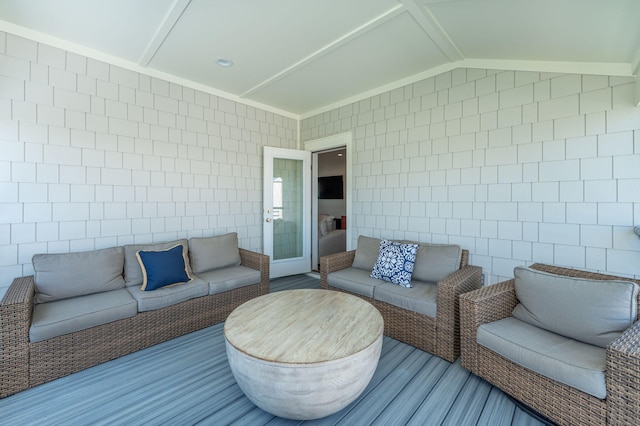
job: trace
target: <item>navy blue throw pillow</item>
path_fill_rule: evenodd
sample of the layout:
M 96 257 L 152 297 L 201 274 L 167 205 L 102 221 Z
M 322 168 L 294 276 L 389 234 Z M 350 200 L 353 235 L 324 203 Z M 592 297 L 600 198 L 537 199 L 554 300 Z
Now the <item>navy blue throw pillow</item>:
M 186 269 L 186 265 L 183 250 L 183 246 L 180 244 L 166 250 L 160 251 L 138 251 L 136 254 L 142 270 L 143 277 L 142 290 L 149 291 L 174 284 L 188 282 L 191 278 Z

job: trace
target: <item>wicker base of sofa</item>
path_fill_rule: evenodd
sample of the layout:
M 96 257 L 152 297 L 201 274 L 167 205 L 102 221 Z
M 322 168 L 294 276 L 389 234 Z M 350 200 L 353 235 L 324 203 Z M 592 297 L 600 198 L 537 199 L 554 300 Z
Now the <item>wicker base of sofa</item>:
M 29 379 L 29 388 L 148 347 L 203 328 L 224 321 L 234 308 L 248 300 L 262 295 L 259 283 L 226 292 L 194 299 L 161 309 L 139 313 L 133 317 L 109 323 L 39 342 L 30 344 Z
M 604 401 L 568 386 L 555 381 L 520 366 L 484 347 L 479 344 L 477 349 L 478 365 L 476 374 L 498 387 L 511 396 L 528 406 L 534 407 L 540 414 L 561 425 L 605 425 L 607 421 L 607 407 Z
M 331 286 L 327 286 L 328 290 L 339 291 L 353 295 L 365 300 L 370 303 L 378 309 L 383 317 L 384 321 L 384 334 L 395 339 L 403 342 L 422 350 L 439 356 L 453 362 L 455 358 L 452 360 L 445 358 L 444 354 L 437 353 L 435 341 L 436 329 L 436 322 L 434 318 L 419 314 L 355 293 Z

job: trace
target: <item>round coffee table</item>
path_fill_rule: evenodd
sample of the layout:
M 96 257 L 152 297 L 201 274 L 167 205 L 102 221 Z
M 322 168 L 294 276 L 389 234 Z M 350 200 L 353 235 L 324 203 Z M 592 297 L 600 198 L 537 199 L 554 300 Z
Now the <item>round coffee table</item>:
M 276 416 L 297 420 L 309 420 L 324 417 L 341 410 L 358 397 L 369 383 L 377 366 L 382 346 L 383 320 L 377 309 L 363 299 L 344 293 L 326 290 L 305 289 L 276 292 L 253 299 L 236 308 L 226 320 L 224 330 L 228 359 L 234 376 L 241 389 L 255 405 Z

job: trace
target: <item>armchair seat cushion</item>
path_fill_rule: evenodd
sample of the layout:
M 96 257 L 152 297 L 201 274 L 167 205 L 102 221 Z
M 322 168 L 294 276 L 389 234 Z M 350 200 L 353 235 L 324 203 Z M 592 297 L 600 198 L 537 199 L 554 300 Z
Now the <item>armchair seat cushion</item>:
M 384 281 L 370 277 L 370 269 L 369 271 L 353 267 L 349 267 L 328 274 L 327 281 L 329 285 L 340 289 L 371 298 L 374 298 L 374 289 L 379 286 L 385 284 Z M 386 283 L 398 287 L 398 285 Z
M 606 395 L 605 375 L 606 359 L 606 349 L 597 346 L 577 341 L 545 330 L 522 321 L 513 317 L 508 317 L 501 320 L 481 325 L 477 332 L 477 343 L 495 352 L 521 366 L 554 380 L 580 390 L 601 399 L 605 399 Z
M 86 295 L 35 305 L 32 322 L 29 332 L 30 342 L 37 342 L 115 321 L 135 316 L 137 312 L 137 304 L 135 299 L 123 288 L 106 292 Z
M 407 288 L 385 282 L 377 286 L 374 290 L 374 299 L 385 302 L 403 309 L 436 318 L 437 314 L 437 284 L 417 281 L 413 280 L 412 282 L 413 288 Z
M 245 266 L 239 265 L 211 270 L 206 272 L 200 273 L 198 277 L 208 283 L 210 295 L 216 294 L 242 287 L 258 283 L 261 279 L 260 271 Z
M 152 291 L 144 291 L 140 287 L 136 286 L 126 287 L 137 302 L 139 312 L 156 310 L 198 297 L 207 296 L 209 289 L 208 283 L 200 279 L 196 276 L 192 275 L 193 279 L 188 282 L 158 288 Z

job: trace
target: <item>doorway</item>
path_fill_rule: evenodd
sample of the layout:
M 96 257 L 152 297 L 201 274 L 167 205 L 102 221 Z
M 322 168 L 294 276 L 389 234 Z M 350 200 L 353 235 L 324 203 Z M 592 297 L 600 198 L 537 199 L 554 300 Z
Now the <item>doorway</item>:
M 322 247 L 336 246 L 345 250 L 351 250 L 352 244 L 353 223 L 349 221 L 352 216 L 352 193 L 353 185 L 352 162 L 352 135 L 350 131 L 340 134 L 304 143 L 304 150 L 312 152 L 312 220 L 315 224 L 311 227 L 312 235 L 312 269 L 318 269 L 320 254 L 320 239 L 323 238 Z M 320 198 L 319 189 L 319 177 L 327 177 L 326 181 L 322 183 L 323 187 L 327 184 L 329 191 L 335 191 L 339 186 L 337 175 L 342 177 L 342 198 Z M 338 168 L 341 162 L 330 160 L 331 155 L 338 159 L 338 153 L 342 153 L 342 162 L 344 170 Z M 337 229 L 341 232 L 334 232 L 328 240 L 324 231 L 333 231 Z M 320 229 L 320 219 L 324 219 L 328 229 Z M 323 165 L 324 161 L 318 157 L 327 156 L 328 163 Z M 340 197 L 340 195 L 333 192 L 327 197 Z M 323 188 L 323 196 L 328 196 L 324 192 L 325 188 Z M 340 242 L 343 238 L 344 244 Z

